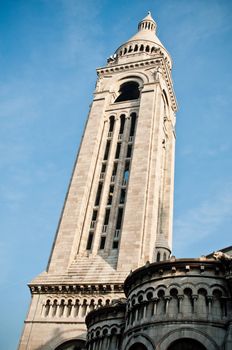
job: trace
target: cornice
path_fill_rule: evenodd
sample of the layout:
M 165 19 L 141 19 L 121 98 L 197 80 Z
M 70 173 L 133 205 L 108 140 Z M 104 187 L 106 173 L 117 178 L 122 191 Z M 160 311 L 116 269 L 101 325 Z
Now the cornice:
M 106 74 L 121 73 L 119 72 L 130 71 L 140 68 L 144 68 L 157 66 L 161 66 L 162 68 L 163 76 L 167 85 L 168 91 L 169 92 L 173 110 L 176 112 L 178 108 L 177 105 L 176 97 L 174 91 L 173 85 L 169 70 L 166 63 L 165 59 L 161 52 L 160 56 L 150 59 L 143 60 L 121 64 L 111 65 L 112 66 L 101 67 L 96 69 L 99 78 L 103 78 Z
M 127 297 L 130 290 L 136 286 L 151 280 L 154 279 L 161 278 L 163 281 L 165 278 L 176 277 L 182 277 L 185 275 L 191 277 L 202 276 L 200 277 L 208 276 L 208 271 L 214 273 L 214 278 L 225 278 L 225 268 L 219 261 L 208 259 L 202 258 L 197 259 L 179 259 L 160 262 L 151 263 L 147 262 L 147 264 L 137 269 L 129 274 L 124 283 L 124 291 Z M 198 272 L 196 275 L 196 270 Z
M 72 294 L 91 294 L 96 293 L 94 294 L 115 293 L 123 293 L 123 284 L 42 284 L 44 283 L 37 284 L 33 284 L 33 283 L 28 285 L 32 294 L 53 294 L 51 293 L 60 294 L 65 294 L 63 293 Z

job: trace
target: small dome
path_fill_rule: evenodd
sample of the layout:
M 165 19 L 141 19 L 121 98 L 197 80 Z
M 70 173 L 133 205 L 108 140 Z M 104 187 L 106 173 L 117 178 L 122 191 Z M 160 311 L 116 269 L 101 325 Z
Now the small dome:
M 138 60 L 138 55 L 143 55 L 143 59 L 144 58 L 154 57 L 158 51 L 167 59 L 168 64 L 171 69 L 172 66 L 171 57 L 159 39 L 156 35 L 156 31 L 157 25 L 155 21 L 152 17 L 151 12 L 148 12 L 147 16 L 139 22 L 138 26 L 138 30 L 136 34 L 132 36 L 129 40 L 122 44 L 108 60 L 108 64 L 115 64 L 115 62 L 120 63 L 128 62 L 129 58 L 130 62 Z
M 149 11 L 147 16 L 141 21 L 139 22 L 138 27 L 138 32 L 131 38 L 126 42 L 128 42 L 136 40 L 141 40 L 150 41 L 162 47 L 164 47 L 156 35 L 156 31 L 157 25 L 151 15 L 151 12 Z

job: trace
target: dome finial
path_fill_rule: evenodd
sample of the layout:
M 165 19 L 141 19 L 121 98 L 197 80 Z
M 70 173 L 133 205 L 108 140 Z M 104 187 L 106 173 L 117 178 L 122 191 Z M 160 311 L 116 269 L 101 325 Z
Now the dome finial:
M 152 17 L 151 12 L 152 11 L 148 11 L 148 13 L 144 19 L 139 23 L 138 27 L 139 31 L 144 30 L 154 31 L 155 33 L 156 29 L 156 23 Z

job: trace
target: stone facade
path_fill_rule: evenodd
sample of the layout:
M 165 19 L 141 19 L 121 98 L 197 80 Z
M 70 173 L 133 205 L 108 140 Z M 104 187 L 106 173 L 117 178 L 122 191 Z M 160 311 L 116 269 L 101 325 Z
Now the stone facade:
M 72 176 L 47 269 L 33 280 L 29 285 L 32 297 L 31 304 L 20 343 L 19 350 L 60 349 L 72 348 L 75 340 L 78 348 L 82 348 L 86 335 L 85 316 L 89 311 L 103 305 L 108 306 L 113 300 L 123 297 L 123 283 L 129 271 L 145 264 L 146 261 L 166 260 L 170 256 L 172 244 L 173 189 L 174 175 L 175 123 L 176 104 L 171 75 L 172 64 L 170 56 L 156 35 L 156 24 L 149 13 L 139 24 L 138 31 L 132 38 L 118 48 L 105 67 L 97 69 L 98 78 L 84 134 Z
M 90 312 L 86 319 L 88 330 L 87 350 L 94 350 L 187 350 L 232 350 L 232 316 L 231 289 L 232 267 L 231 262 L 227 264 L 211 259 L 199 258 L 201 259 L 182 259 L 150 264 L 148 263 L 143 267 L 136 270 L 127 277 L 124 286 L 124 290 L 127 298 L 124 303 Z

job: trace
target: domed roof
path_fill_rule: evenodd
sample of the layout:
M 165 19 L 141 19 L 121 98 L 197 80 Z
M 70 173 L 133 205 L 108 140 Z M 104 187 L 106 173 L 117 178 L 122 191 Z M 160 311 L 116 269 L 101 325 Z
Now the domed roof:
M 119 47 L 115 52 L 108 60 L 108 64 L 114 64 L 116 59 L 118 63 L 124 63 L 129 60 L 130 62 L 138 60 L 138 56 L 145 59 L 150 57 L 154 57 L 158 51 L 167 59 L 168 64 L 171 69 L 172 63 L 170 55 L 156 35 L 156 31 L 157 25 L 149 11 L 148 14 L 143 20 L 139 22 L 138 27 L 137 33 Z
M 149 11 L 147 16 L 141 21 L 140 22 L 138 26 L 138 32 L 127 41 L 127 43 L 133 41 L 142 41 L 140 40 L 150 41 L 164 48 L 163 44 L 161 42 L 156 35 L 156 31 L 157 25 L 155 21 L 152 17 L 151 12 Z

